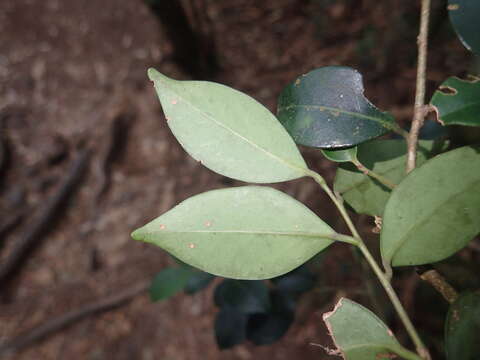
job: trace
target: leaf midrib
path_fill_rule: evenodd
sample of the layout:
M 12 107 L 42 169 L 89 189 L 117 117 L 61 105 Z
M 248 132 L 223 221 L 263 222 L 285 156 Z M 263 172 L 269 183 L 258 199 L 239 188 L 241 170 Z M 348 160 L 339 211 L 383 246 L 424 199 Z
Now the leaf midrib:
M 260 235 L 283 236 L 312 237 L 317 238 L 331 239 L 335 237 L 338 233 L 333 232 L 329 234 L 327 233 L 300 232 L 284 232 L 266 231 L 234 230 L 181 230 L 177 231 L 167 230 L 161 230 L 157 231 L 147 232 L 143 236 L 167 234 L 197 234 L 201 233 L 210 234 L 231 234 L 254 235 Z
M 298 107 L 301 108 L 310 108 L 317 109 L 321 111 L 325 110 L 327 111 L 336 112 L 364 119 L 373 121 L 380 124 L 385 128 L 389 130 L 395 130 L 396 128 L 395 123 L 382 119 L 384 118 L 369 116 L 370 115 L 365 115 L 361 113 L 348 111 L 340 108 L 326 106 L 320 105 L 306 105 L 304 104 L 300 105 L 294 104 L 296 105 L 288 105 L 283 107 L 279 107 L 279 111 L 287 110 Z M 389 114 L 381 111 L 374 107 L 374 109 L 378 111 L 387 118 L 391 118 Z
M 171 87 L 167 85 L 167 82 L 160 80 L 158 80 L 163 86 L 175 94 L 179 97 L 193 109 L 199 113 L 199 114 L 208 119 L 218 126 L 228 131 L 234 135 L 241 139 L 251 146 L 265 153 L 266 155 L 287 166 L 306 175 L 307 168 L 299 167 L 274 154 L 260 146 L 256 144 L 233 129 L 218 121 L 207 113 L 201 110 L 201 109 L 194 105 Z

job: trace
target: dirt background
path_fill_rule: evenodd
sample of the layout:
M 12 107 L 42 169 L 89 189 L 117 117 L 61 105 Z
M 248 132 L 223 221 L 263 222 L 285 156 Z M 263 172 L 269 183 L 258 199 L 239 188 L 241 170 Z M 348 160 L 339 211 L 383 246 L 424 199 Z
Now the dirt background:
M 130 240 L 129 232 L 190 196 L 214 188 L 241 184 L 216 175 L 186 155 L 168 129 L 145 69 L 152 66 L 176 79 L 211 79 L 247 92 L 274 111 L 277 95 L 288 82 L 316 67 L 333 64 L 353 66 L 363 73 L 368 97 L 381 108 L 391 110 L 400 121 L 409 121 L 414 94 L 415 51 L 418 5 L 416 0 L 366 0 L 184 1 L 188 22 L 198 36 L 196 45 L 187 38 L 172 43 L 176 28 L 161 22 L 141 0 L 122 1 L 118 0 L 1 0 L 0 5 L 0 127 L 1 143 L 0 262 L 6 262 L 16 244 L 31 230 L 81 154 L 88 148 L 87 170 L 68 197 L 66 205 L 55 214 L 27 258 L 15 271 L 12 282 L 0 285 L 0 342 L 9 340 L 65 312 L 151 279 L 154 274 L 173 261 L 158 248 Z M 212 287 L 194 296 L 179 296 L 165 302 L 151 303 L 145 291 L 117 309 L 88 317 L 33 345 L 9 355 L 5 359 L 161 359 L 165 360 L 222 359 L 328 359 L 323 350 L 309 343 L 328 344 L 321 316 L 341 294 L 369 303 L 357 290 L 364 287 L 359 269 L 346 246 L 333 246 L 324 258 L 319 274 L 322 287 L 337 287 L 330 293 L 315 290 L 302 298 L 294 325 L 283 340 L 271 346 L 255 347 L 247 344 L 222 352 L 216 348 L 212 325 L 216 310 L 211 300 Z M 430 92 L 450 74 L 463 75 L 473 61 L 454 36 L 446 20 L 445 2 L 437 1 L 433 14 L 431 52 L 429 59 L 428 87 Z M 310 180 L 298 180 L 276 186 L 304 202 L 333 226 L 343 226 L 325 197 Z M 335 167 L 313 151 L 305 151 L 308 163 L 332 181 Z M 397 283 L 410 313 L 415 311 L 411 291 L 418 284 L 408 274 Z M 372 219 L 358 218 L 361 227 L 371 239 Z M 183 49 L 190 57 L 186 63 L 178 55 Z

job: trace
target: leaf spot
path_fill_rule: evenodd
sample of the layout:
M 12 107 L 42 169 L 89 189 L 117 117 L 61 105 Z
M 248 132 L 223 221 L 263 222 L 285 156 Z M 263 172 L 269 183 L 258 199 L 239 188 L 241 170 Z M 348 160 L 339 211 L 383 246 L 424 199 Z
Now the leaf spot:
M 162 230 L 166 229 L 166 225 L 162 224 L 159 226 L 160 231 L 161 230 Z
M 176 105 L 178 102 L 178 100 L 177 99 L 173 99 L 171 102 L 172 105 Z
M 211 227 L 212 226 L 212 222 L 210 221 L 206 221 L 205 224 L 206 227 Z
M 191 243 L 189 245 L 188 243 L 188 247 L 191 249 L 194 249 L 195 248 L 195 244 Z
M 296 86 L 300 85 L 301 81 L 302 80 L 298 79 L 295 81 L 295 86 Z
M 457 10 L 461 7 L 460 6 L 459 4 L 449 4 L 447 8 L 448 10 L 453 11 Z

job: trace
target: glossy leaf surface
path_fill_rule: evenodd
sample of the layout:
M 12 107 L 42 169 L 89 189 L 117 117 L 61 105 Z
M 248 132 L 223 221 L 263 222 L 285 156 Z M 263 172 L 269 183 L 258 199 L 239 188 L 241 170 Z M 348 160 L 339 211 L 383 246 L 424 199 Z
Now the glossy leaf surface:
M 328 159 L 335 162 L 352 162 L 356 160 L 357 160 L 357 147 L 354 147 L 346 149 L 332 150 L 322 149 L 321 151 L 324 156 Z
M 194 271 L 193 269 L 186 267 L 172 267 L 163 270 L 156 275 L 153 280 L 150 287 L 150 297 L 152 301 L 158 301 L 166 299 L 184 290 L 185 287 L 189 279 L 192 275 Z
M 448 4 L 449 16 L 451 21 L 460 39 L 466 48 L 480 55 L 480 34 L 478 21 L 480 17 L 480 2 L 477 0 L 448 0 L 449 6 Z
M 382 135 L 388 132 L 396 125 L 392 116 L 379 110 L 365 98 L 362 77 L 356 70 L 347 67 L 333 66 L 327 66 L 312 71 L 298 78 L 283 90 L 278 100 L 278 116 L 280 121 L 298 144 L 320 148 L 332 149 L 353 146 Z
M 439 121 L 444 125 L 455 125 L 480 126 L 480 78 L 476 80 L 463 80 L 455 77 L 451 77 L 444 82 L 434 94 L 431 101 L 431 105 L 435 107 Z
M 347 360 L 369 360 L 376 359 L 381 360 L 392 359 L 393 353 L 398 353 L 405 352 L 386 325 L 373 313 L 364 307 L 346 298 L 342 298 L 331 312 L 323 314 L 323 318 L 332 337 L 337 350 L 331 351 L 337 355 L 341 355 Z
M 178 141 L 191 156 L 213 171 L 238 180 L 257 183 L 269 183 L 285 181 L 305 176 L 306 165 L 294 142 L 272 113 L 254 99 L 236 90 L 220 84 L 203 81 L 178 81 L 170 79 L 153 69 L 149 69 L 149 77 L 153 81 L 169 126 Z
M 448 360 L 472 360 L 477 359 L 480 353 L 480 342 L 477 340 L 480 333 L 480 292 L 468 292 L 461 295 L 451 306 L 448 313 L 445 325 L 445 348 Z
M 334 185 L 335 191 L 340 193 L 346 202 L 358 213 L 372 215 L 382 216 L 386 204 L 390 195 L 391 191 L 386 187 L 357 169 L 353 164 L 342 164 L 337 170 Z M 358 146 L 358 159 L 364 166 L 378 174 L 385 177 L 395 184 L 399 184 L 405 176 L 406 144 L 404 140 L 376 140 Z M 421 141 L 417 155 L 417 164 L 420 165 L 426 161 L 429 151 L 434 147 L 434 143 L 427 141 Z
M 269 187 L 248 186 L 211 191 L 187 199 L 166 213 L 131 234 L 134 239 L 154 243 L 186 263 L 213 274 L 231 278 L 256 280 L 276 277 L 294 269 L 332 243 L 323 236 L 336 233 L 304 205 L 283 193 Z
M 381 237 L 381 251 L 383 260 L 396 266 L 417 265 L 440 261 L 452 255 L 466 245 L 480 230 L 480 157 L 479 148 L 469 147 L 463 147 L 437 156 L 413 171 L 394 189 L 385 209 Z

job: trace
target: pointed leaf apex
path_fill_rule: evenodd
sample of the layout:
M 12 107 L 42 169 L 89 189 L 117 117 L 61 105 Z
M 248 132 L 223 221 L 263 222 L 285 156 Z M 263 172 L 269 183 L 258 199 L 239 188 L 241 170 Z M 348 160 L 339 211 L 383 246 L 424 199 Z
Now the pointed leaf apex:
M 139 241 L 143 241 L 144 239 L 142 228 L 138 228 L 132 232 L 130 236 L 135 240 Z

